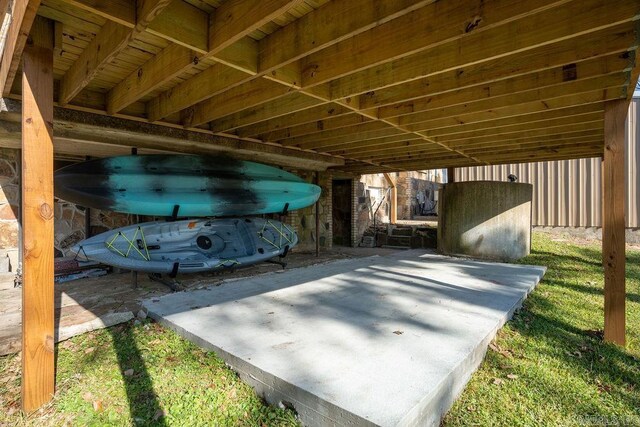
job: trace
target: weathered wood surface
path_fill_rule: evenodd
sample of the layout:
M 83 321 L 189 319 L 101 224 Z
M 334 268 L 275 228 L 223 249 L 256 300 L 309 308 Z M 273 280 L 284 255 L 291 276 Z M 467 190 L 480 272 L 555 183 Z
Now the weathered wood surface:
M 54 73 L 60 84 L 58 101 L 68 107 L 188 129 L 222 138 L 237 137 L 256 155 L 255 147 L 294 146 L 348 160 L 348 166 L 338 161 L 333 167 L 354 171 L 438 167 L 450 161 L 456 166 L 539 159 L 602 155 L 603 140 L 598 125 L 582 129 L 585 139 L 571 143 L 553 143 L 575 133 L 577 121 L 588 122 L 579 109 L 587 106 L 603 115 L 605 101 L 628 98 L 639 72 L 636 62 L 640 0 L 620 1 L 614 9 L 607 0 L 533 0 L 525 2 L 506 0 L 436 2 L 432 0 L 381 2 L 361 0 L 233 0 L 221 3 L 152 0 L 136 3 L 123 1 L 59 0 L 45 2 L 37 13 L 56 21 L 62 33 L 62 47 L 55 50 Z M 531 131 L 545 132 L 549 138 L 530 139 L 516 151 L 504 143 L 510 138 L 520 141 L 532 137 Z M 75 148 L 94 143 L 86 135 L 75 142 Z M 185 150 L 182 145 L 150 148 Z M 8 86 L 14 96 L 20 96 L 19 88 Z M 288 152 L 284 155 L 295 158 L 298 153 Z
M 22 408 L 26 411 L 35 410 L 51 399 L 54 392 L 54 275 L 53 160 L 53 23 L 41 18 L 35 21 L 23 55 L 22 77 L 23 95 L 22 130 L 22 197 L 22 272 L 23 276 L 22 297 L 22 335 L 23 339 L 22 376 Z
M 628 100 L 618 100 L 605 104 L 604 138 L 605 146 L 603 160 L 603 205 L 602 241 L 603 263 L 605 273 L 604 306 L 605 325 L 604 332 L 605 340 L 623 346 L 625 345 L 625 321 L 626 317 L 625 308 L 626 295 L 625 282 L 625 125 L 628 108 Z

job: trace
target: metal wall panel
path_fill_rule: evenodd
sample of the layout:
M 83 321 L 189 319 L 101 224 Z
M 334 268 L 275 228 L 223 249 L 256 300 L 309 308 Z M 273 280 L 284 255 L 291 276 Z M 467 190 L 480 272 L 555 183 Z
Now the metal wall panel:
M 533 183 L 532 223 L 539 226 L 586 227 L 601 227 L 602 194 L 601 158 L 582 159 L 480 167 L 456 168 L 456 181 L 484 180 L 506 180 L 509 173 L 518 176 L 519 182 Z M 627 120 L 626 145 L 626 223 L 628 228 L 640 228 L 640 173 L 638 169 L 640 154 L 640 99 L 634 99 L 630 105 Z

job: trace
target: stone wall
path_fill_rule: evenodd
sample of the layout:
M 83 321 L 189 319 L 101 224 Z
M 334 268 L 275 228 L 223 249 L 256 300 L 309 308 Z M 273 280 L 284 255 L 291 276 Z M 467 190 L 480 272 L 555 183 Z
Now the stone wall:
M 319 172 L 318 180 L 318 184 L 321 188 L 321 195 L 319 201 L 319 214 L 320 218 L 319 231 L 319 236 L 316 236 L 315 223 L 315 204 L 303 209 L 289 212 L 286 218 L 286 223 L 292 226 L 298 235 L 299 241 L 295 251 L 306 252 L 311 252 L 315 251 L 317 237 L 319 241 L 320 250 L 332 248 L 332 178 L 331 172 Z M 310 171 L 290 170 L 289 171 L 299 176 L 306 181 L 312 183 L 314 182 L 315 172 Z
M 18 249 L 20 242 L 20 229 L 19 225 L 20 205 L 20 152 L 16 150 L 0 148 L 0 257 L 4 258 L 9 257 L 9 268 L 14 271 L 17 266 L 18 262 Z

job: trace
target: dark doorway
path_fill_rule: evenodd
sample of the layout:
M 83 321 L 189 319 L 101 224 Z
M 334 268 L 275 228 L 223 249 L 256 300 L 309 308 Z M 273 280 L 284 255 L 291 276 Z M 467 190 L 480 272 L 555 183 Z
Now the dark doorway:
M 352 180 L 333 180 L 332 197 L 332 207 L 333 245 L 344 246 L 351 246 L 351 226 L 352 204 Z

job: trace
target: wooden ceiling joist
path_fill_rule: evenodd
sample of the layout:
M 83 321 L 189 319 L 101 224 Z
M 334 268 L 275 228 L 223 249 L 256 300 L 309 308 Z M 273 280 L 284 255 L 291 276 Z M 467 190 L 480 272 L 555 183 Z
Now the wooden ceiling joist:
M 0 88 L 5 96 L 9 94 L 13 85 L 14 80 L 19 67 L 19 62 L 38 9 L 40 5 L 40 0 L 14 0 L 11 21 L 6 37 L 0 65 Z
M 591 154 L 600 143 L 604 101 L 628 98 L 638 74 L 636 52 L 640 44 L 637 28 L 640 11 L 640 0 L 627 0 L 612 7 L 608 0 L 464 0 L 460 2 L 411 1 L 331 0 L 315 3 L 304 0 L 230 0 L 214 4 L 181 0 L 47 0 L 38 13 L 56 22 L 58 38 L 54 68 L 59 106 L 151 122 L 174 129 L 180 125 L 190 131 L 302 152 L 317 151 L 331 157 L 345 156 L 353 171 L 450 164 L 489 164 L 492 143 L 496 156 L 527 158 L 522 152 L 539 147 L 541 154 L 562 156 Z M 19 88 L 9 83 L 5 89 L 20 97 Z M 2 67 L 8 71 L 16 61 L 3 59 Z M 13 48 L 6 54 L 18 59 L 21 51 Z
M 58 103 L 63 106 L 67 104 L 83 89 L 88 85 L 95 76 L 124 50 L 135 37 L 144 31 L 149 25 L 169 4 L 172 0 L 144 0 L 136 12 L 136 24 L 130 29 L 112 21 L 107 22 L 63 77 L 60 84 L 60 92 L 58 96 Z

